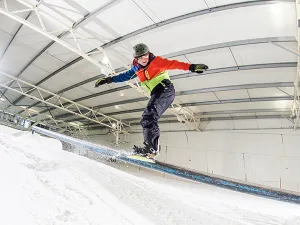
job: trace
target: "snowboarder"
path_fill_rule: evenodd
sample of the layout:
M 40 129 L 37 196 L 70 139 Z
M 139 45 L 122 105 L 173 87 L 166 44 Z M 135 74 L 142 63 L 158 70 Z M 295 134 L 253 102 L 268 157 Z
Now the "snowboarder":
M 133 54 L 134 58 L 131 69 L 127 71 L 111 77 L 101 78 L 95 83 L 95 87 L 113 82 L 123 82 L 138 77 L 142 85 L 147 91 L 151 97 L 142 115 L 141 124 L 143 129 L 144 143 L 144 147 L 133 146 L 133 154 L 144 156 L 154 156 L 159 152 L 158 140 L 160 136 L 160 130 L 158 125 L 158 121 L 161 116 L 169 107 L 172 103 L 175 97 L 175 90 L 167 71 L 177 69 L 189 71 L 198 73 L 202 73 L 209 68 L 208 66 L 203 64 L 191 64 L 174 60 L 167 59 L 160 56 L 156 56 L 149 50 L 148 46 L 142 43 L 139 43 L 133 47 Z

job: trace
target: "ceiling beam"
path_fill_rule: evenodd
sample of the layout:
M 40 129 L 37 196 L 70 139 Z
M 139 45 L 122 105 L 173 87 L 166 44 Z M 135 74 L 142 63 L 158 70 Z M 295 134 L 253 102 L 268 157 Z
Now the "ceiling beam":
M 183 91 L 176 92 L 176 96 L 180 97 L 180 96 L 196 94 L 215 92 L 224 91 L 241 90 L 246 89 L 267 88 L 289 87 L 293 87 L 293 82 L 276 82 L 274 83 L 264 83 L 250 84 L 236 85 L 219 87 L 215 87 L 198 89 Z M 96 110 L 101 109 L 117 105 L 123 105 L 131 103 L 145 101 L 149 99 L 145 97 L 140 97 L 142 98 L 137 98 L 124 100 L 116 102 L 101 105 L 95 106 L 92 108 Z M 70 116 L 73 114 L 67 113 L 66 114 L 62 114 L 55 117 L 62 119 Z
M 161 22 L 136 31 L 129 34 L 113 40 L 101 46 L 104 49 L 112 45 L 129 38 L 141 33 L 163 26 L 186 19 L 197 16 L 219 11 L 236 8 L 256 5 L 269 4 L 277 1 L 269 0 L 260 0 L 256 1 L 253 1 L 238 3 L 212 8 L 208 10 L 202 10 L 191 13 L 186 14 L 173 18 L 166 20 Z M 250 40 L 230 42 L 226 43 L 218 44 L 196 48 L 191 49 L 185 52 L 187 53 L 182 52 L 174 53 L 164 56 L 167 57 L 172 57 L 177 56 L 180 54 L 186 54 L 191 53 L 197 51 L 201 51 L 213 49 L 240 45 L 260 43 L 266 43 L 269 41 L 275 42 L 278 41 L 295 41 L 295 37 L 272 37 L 270 38 L 262 38 Z M 110 2 L 96 10 L 92 13 L 85 15 L 83 19 L 74 24 L 74 27 L 77 27 L 87 21 L 93 16 L 110 7 L 118 2 L 117 0 Z M 38 86 L 55 75 L 74 64 L 82 60 L 82 57 L 79 57 L 68 63 L 59 69 L 55 71 L 34 85 Z M 16 104 L 24 98 L 24 96 L 20 96 L 13 104 Z M 92 49 L 89 53 L 94 51 L 97 49 Z M 286 1 L 288 0 L 281 0 Z
M 226 5 L 218 6 L 207 9 L 197 11 L 190 13 L 189 13 L 172 18 L 153 24 L 130 33 L 115 39 L 101 46 L 105 49 L 115 44 L 123 41 L 133 37 L 137 35 L 142 34 L 146 32 L 151 31 L 160 27 L 175 23 L 181 21 L 195 17 L 212 13 L 220 12 L 221 11 L 239 8 L 256 6 L 261 5 L 273 4 L 278 2 L 279 1 L 267 0 L 255 0 L 257 1 L 252 1 L 235 3 Z M 282 0 L 280 1 L 287 2 L 293 2 L 295 1 L 289 0 Z
M 214 74 L 214 71 L 219 74 L 223 70 L 227 72 L 234 71 L 238 71 L 256 69 L 276 68 L 287 67 L 295 67 L 296 69 L 297 63 L 292 63 L 288 62 L 290 63 L 278 63 L 262 64 L 246 66 L 240 66 L 239 68 L 235 67 L 224 68 L 220 69 L 214 69 L 207 71 L 210 74 Z M 75 99 L 74 102 L 78 102 L 86 100 L 92 98 L 112 93 L 119 91 L 126 90 L 131 88 L 131 87 L 127 85 L 125 86 L 119 87 L 114 89 L 110 89 L 105 91 L 96 93 L 86 96 Z M 204 93 L 212 91 L 223 90 L 231 90 L 236 90 L 240 88 L 247 88 L 247 86 L 230 86 L 226 87 L 213 87 L 212 89 L 208 88 L 206 90 L 204 89 L 198 89 L 199 94 L 200 93 Z M 171 79 L 180 79 L 195 76 L 202 76 L 206 74 L 188 73 L 186 73 L 184 74 L 175 75 L 171 76 Z M 249 84 L 248 88 L 253 88 L 266 87 L 270 87 L 273 85 L 272 84 L 254 84 Z M 273 84 L 279 87 L 289 87 L 291 83 L 287 82 L 283 82 L 285 83 L 273 83 Z M 146 100 L 145 96 L 137 99 L 138 100 Z M 96 109 L 100 109 L 101 105 L 99 106 L 99 105 L 92 108 Z M 39 104 L 40 103 L 35 103 L 33 106 L 35 106 Z M 54 110 L 56 108 L 50 108 L 50 110 Z M 130 103 L 130 100 L 127 100 L 127 103 Z M 40 112 L 44 114 L 45 111 Z M 31 108 L 32 106 L 31 106 L 27 108 Z M 196 92 L 198 91 L 193 90 Z
M 198 102 L 186 103 L 182 103 L 180 104 L 184 107 L 198 106 L 205 105 L 217 105 L 221 104 L 240 103 L 248 103 L 263 102 L 274 101 L 293 100 L 293 96 L 279 96 L 277 97 L 268 97 L 258 98 L 254 98 L 248 99 L 250 98 L 236 99 L 231 99 L 219 101 L 210 101 Z M 106 113 L 107 116 L 114 116 L 124 114 L 140 112 L 142 113 L 144 110 L 144 108 L 139 108 L 137 109 L 127 110 L 109 113 Z
M 88 13 L 76 22 L 74 23 L 72 28 L 75 29 L 79 27 L 86 21 L 90 19 L 95 15 L 104 10 L 108 8 L 112 5 L 119 1 L 120 0 L 113 0 L 102 6 L 92 12 Z M 37 86 L 43 83 L 55 75 L 67 68 L 83 59 L 81 56 L 73 60 L 57 70 L 50 74 L 46 77 L 34 85 Z M 55 41 L 53 40 L 46 46 L 35 56 L 33 58 L 21 71 L 17 76 L 18 77 L 35 61 L 38 57 L 54 44 L 55 44 Z M 66 31 L 57 36 L 58 40 L 70 33 L 69 31 Z M 22 94 L 18 99 L 13 102 L 13 105 L 15 105 L 23 99 L 24 97 Z M 87 53 L 91 53 L 97 49 L 94 49 Z M 32 93 L 33 90 L 29 90 L 28 94 Z
M 289 115 L 287 112 L 286 114 L 280 115 L 264 115 L 246 116 L 240 116 L 222 117 L 213 117 L 201 118 L 201 122 L 223 121 L 242 120 L 264 119 L 289 119 Z M 173 115 L 171 119 L 170 117 L 170 120 L 163 120 L 159 121 L 159 124 L 173 123 L 177 123 L 179 122 Z M 106 128 L 100 125 L 96 125 L 94 126 L 88 127 L 85 129 L 90 130 L 98 130 Z M 133 122 L 129 124 L 132 126 L 139 126 L 140 124 L 140 122 Z M 130 121 L 125 121 L 128 122 Z

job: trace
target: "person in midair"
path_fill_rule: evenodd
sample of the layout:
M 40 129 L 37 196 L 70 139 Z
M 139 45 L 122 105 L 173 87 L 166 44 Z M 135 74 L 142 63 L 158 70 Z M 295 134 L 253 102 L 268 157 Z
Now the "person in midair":
M 140 147 L 135 145 L 133 147 L 133 154 L 144 156 L 149 156 L 154 157 L 159 151 L 158 141 L 160 136 L 160 130 L 158 125 L 158 121 L 164 112 L 168 109 L 175 99 L 175 90 L 167 71 L 176 69 L 200 73 L 202 73 L 209 68 L 204 64 L 192 64 L 164 58 L 160 56 L 156 56 L 151 52 L 146 44 L 140 43 L 133 46 L 133 57 L 134 57 L 131 69 L 115 76 L 111 76 L 97 80 L 94 87 L 115 82 L 124 82 L 134 78 L 138 77 L 141 83 L 142 87 L 146 89 L 151 96 L 141 118 L 141 125 L 143 129 L 144 146 Z

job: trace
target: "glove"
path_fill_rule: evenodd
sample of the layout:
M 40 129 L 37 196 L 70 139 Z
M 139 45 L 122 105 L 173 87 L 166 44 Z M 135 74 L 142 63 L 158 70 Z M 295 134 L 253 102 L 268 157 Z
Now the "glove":
M 189 69 L 191 72 L 202 73 L 209 68 L 208 67 L 208 66 L 204 64 L 191 64 L 189 68 Z
M 104 78 L 101 78 L 96 81 L 95 86 L 96 87 L 101 86 L 99 85 L 103 85 L 107 83 L 108 84 L 112 82 L 112 77 L 108 77 Z

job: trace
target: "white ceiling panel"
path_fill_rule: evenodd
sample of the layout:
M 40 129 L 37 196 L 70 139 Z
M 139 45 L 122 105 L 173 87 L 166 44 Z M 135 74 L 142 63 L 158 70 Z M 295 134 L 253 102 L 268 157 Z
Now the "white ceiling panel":
M 136 98 L 145 97 L 145 96 L 134 89 L 132 88 L 124 90 L 118 92 L 116 95 L 117 96 L 118 96 L 116 100 L 121 101 L 119 100 L 126 99 L 124 100 L 128 99 L 132 99 Z M 123 95 L 123 97 L 119 96 L 122 95 Z
M 117 36 L 122 36 L 131 32 L 150 25 L 154 23 L 153 22 L 133 1 L 129 0 L 124 0 L 116 4 L 98 15 L 97 16 L 100 20 L 96 22 L 102 23 L 98 25 L 104 26 L 102 27 L 109 33 L 114 36 L 119 35 Z M 128 16 L 133 15 L 135 16 Z
M 72 74 L 72 77 L 79 77 L 82 79 L 80 80 L 85 80 L 89 78 L 96 77 L 94 76 L 99 75 L 105 72 L 105 68 L 99 67 L 91 63 L 84 59 L 83 59 L 76 63 L 70 66 L 66 69 L 71 76 Z
M 229 48 L 223 48 L 219 49 L 216 49 L 207 51 L 203 51 L 186 55 L 186 56 L 191 63 L 202 63 L 208 65 L 209 65 L 209 69 L 214 69 L 218 68 L 231 67 L 236 66 L 236 64 L 232 55 Z
M 9 47 L 6 53 L 0 61 L 0 70 L 8 73 L 11 75 L 15 75 L 19 73 L 22 69 L 31 59 L 36 54 L 36 50 L 29 47 L 21 43 L 17 42 L 13 42 Z
M 58 59 L 52 56 L 45 52 L 37 58 L 33 63 L 33 65 L 50 73 L 55 71 L 65 65 L 65 63 Z
M 126 110 L 121 107 L 117 108 L 115 106 L 111 106 L 109 107 L 98 109 L 97 110 L 97 111 L 100 110 L 98 111 L 104 114 L 112 113 L 117 112 L 125 111 Z M 115 115 L 111 116 L 113 117 L 117 116 Z
M 20 79 L 30 83 L 32 84 L 36 84 L 36 83 L 44 78 L 49 75 L 49 72 L 46 71 L 40 68 L 35 66 L 32 63 L 19 77 Z
M 294 88 L 292 87 L 279 87 L 278 89 L 284 92 L 288 95 L 294 95 Z
M 208 112 L 217 111 L 234 110 L 238 110 L 257 109 L 265 109 L 269 108 L 272 109 L 279 108 L 277 109 L 284 108 L 290 108 L 292 105 L 292 101 L 288 100 L 283 100 L 279 101 L 255 102 L 235 103 L 224 104 L 206 105 L 189 107 L 196 112 Z
M 67 71 L 61 71 L 58 77 L 57 75 L 47 80 L 39 86 L 54 93 L 61 90 L 65 88 L 73 85 L 81 81 L 76 80 L 77 77 L 71 77 L 71 76 Z
M 0 14 L 0 29 L 9 34 L 14 35 L 17 30 L 21 24 L 10 18 L 2 14 Z M 26 8 L 23 5 L 16 1 L 6 1 L 9 10 L 12 11 L 18 10 Z M 21 12 L 23 13 L 18 13 L 17 15 L 22 18 L 25 19 L 30 12 Z M 0 7 L 3 8 L 4 8 L 4 1 L 0 1 Z
M 87 38 L 87 40 L 79 38 L 76 37 L 78 37 L 78 35 L 75 35 L 76 39 L 77 38 L 77 41 L 76 42 L 71 34 L 65 36 L 60 40 L 62 40 L 74 49 L 84 52 L 88 52 L 96 48 L 96 45 L 93 45 Z M 63 46 L 60 47 L 64 48 Z M 80 49 L 78 48 L 80 47 Z M 79 44 L 79 47 L 78 46 Z M 79 58 L 79 55 L 78 56 Z
M 174 6 L 175 1 L 171 0 L 143 0 L 144 4 L 147 5 L 150 10 L 161 20 L 165 20 L 174 17 L 189 13 L 200 10 L 204 9 L 208 9 L 204 1 L 202 0 L 194 0 L 176 1 L 176 6 Z M 170 9 L 171 10 L 166 10 L 166 9 Z M 148 11 L 147 9 L 144 11 Z
M 94 1 L 96 0 L 74 0 L 72 1 L 76 2 L 86 9 L 91 12 L 92 11 L 96 10 L 96 9 L 101 7 L 108 3 L 109 2 L 111 1 L 109 0 L 100 0 Z
M 248 91 L 251 98 L 255 98 L 268 97 L 275 97 L 284 96 L 288 96 L 287 94 L 283 92 L 276 88 L 260 88 L 256 89 L 249 89 Z
M 68 63 L 79 57 L 76 53 L 70 52 L 66 53 L 64 53 L 55 55 L 54 54 L 55 58 L 60 59 L 58 60 L 65 62 L 63 63 Z
M 63 97 L 67 98 L 68 99 L 72 100 L 85 96 L 92 94 L 92 93 L 80 87 L 79 87 L 75 89 L 73 89 L 63 93 L 62 96 Z
M 297 42 L 296 40 L 293 42 L 276 42 L 276 44 L 280 44 L 279 45 L 292 51 L 295 52 L 297 51 Z
M 69 54 L 75 55 L 72 57 L 76 58 L 79 57 L 78 54 L 74 53 L 73 52 L 57 43 L 56 43 L 51 46 L 51 47 L 46 50 L 47 53 L 56 57 L 57 57 L 61 55 L 61 57 L 64 57 L 64 55 L 71 55 Z
M 20 94 L 14 91 L 5 89 L 6 90 L 7 90 L 5 94 L 6 97 L 11 101 L 12 101 L 19 97 L 20 95 Z M 4 89 L 0 89 L 3 91 L 4 91 Z
M 207 2 L 209 7 L 214 7 L 223 5 L 227 5 L 241 2 L 244 2 L 244 0 L 208 0 Z M 253 1 L 255 0 L 251 0 L 249 1 Z
M 71 0 L 62 1 L 60 0 L 44 0 L 44 6 L 45 4 L 47 8 L 48 7 L 50 6 L 50 9 L 54 9 L 63 14 L 74 21 L 81 19 L 86 12 L 86 10 L 82 8 L 79 4 L 76 6 L 77 3 L 73 1 Z M 72 4 L 67 4 L 70 3 Z M 73 4 L 71 3 L 73 2 Z
M 108 95 L 101 95 L 99 96 L 78 102 L 78 103 L 89 107 L 101 105 L 106 104 L 113 102 L 113 101 L 109 100 L 111 99 L 106 96 Z
M 201 93 L 199 94 L 188 95 L 180 96 L 176 96 L 176 101 L 178 101 L 180 103 L 185 103 L 196 102 L 213 101 L 218 101 L 218 100 L 214 93 Z
M 200 115 L 200 118 L 211 118 L 226 117 L 230 117 L 230 114 L 216 114 L 214 115 Z
M 138 103 L 134 102 L 134 103 L 123 104 L 119 106 L 121 107 L 125 110 L 129 110 L 136 109 L 144 108 L 144 106 Z M 118 105 L 117 108 L 119 107 Z
M 290 112 L 259 112 L 261 113 L 256 113 L 257 116 L 262 115 L 280 115 L 289 114 L 290 116 Z
M 106 29 L 108 29 L 107 27 L 103 27 L 103 24 L 100 25 L 94 22 L 95 21 L 91 21 L 85 25 L 84 28 L 85 28 L 93 33 L 95 33 L 99 38 L 99 39 L 102 43 L 103 44 L 112 40 L 113 39 L 118 37 L 118 35 L 117 34 L 113 34 L 112 31 Z
M 9 43 L 10 39 L 11 41 L 12 36 L 0 30 L 0 59 L 1 57 Z
M 116 69 L 124 67 L 132 64 L 133 59 L 132 54 L 132 50 L 130 51 L 128 51 L 128 49 L 123 48 L 123 46 L 120 47 L 112 48 L 106 51 L 107 56 L 113 68 Z M 130 69 L 129 67 L 128 69 Z
M 234 90 L 230 91 L 226 91 L 216 92 L 215 93 L 217 96 L 219 100 L 236 99 L 240 99 L 249 98 L 249 96 L 247 92 L 247 90 Z
M 51 9 L 43 5 L 42 5 L 39 7 L 40 11 L 40 16 L 46 29 L 48 32 L 66 29 L 69 27 L 72 27 L 73 23 L 73 22 Z M 38 26 L 41 27 L 41 25 Z
M 296 20 L 296 16 L 294 8 L 294 3 L 286 2 L 288 3 L 276 3 L 268 5 L 263 5 L 248 7 L 237 8 L 199 16 L 184 20 L 154 29 L 144 33 L 135 36 L 115 45 L 123 45 L 132 46 L 139 42 L 147 43 L 154 54 L 161 55 L 192 48 L 214 44 L 240 40 L 259 38 L 285 36 L 297 36 L 296 29 L 297 25 Z M 291 12 L 279 19 L 272 11 L 275 4 L 281 12 Z M 186 35 L 191 33 L 192 28 L 198 28 L 202 31 L 197 35 Z M 219 35 L 215 35 L 215 32 L 210 32 L 213 30 L 218 31 Z M 159 40 L 159 45 L 157 44 L 157 40 Z M 260 19 L 264 17 L 264 21 Z
M 245 70 L 230 72 L 202 75 L 181 79 L 177 79 L 173 81 L 176 91 L 183 91 L 188 89 L 190 90 L 204 88 L 223 86 L 227 86 L 243 84 L 265 83 L 278 82 L 292 82 L 294 79 L 296 68 L 273 68 L 271 69 L 261 69 Z
M 105 91 L 111 89 L 112 84 L 106 85 L 101 86 L 97 88 L 95 88 L 95 82 L 97 81 L 92 81 L 94 82 L 90 82 L 86 84 L 80 86 L 80 87 L 93 94 L 93 93 L 97 93 Z
M 257 114 L 253 113 L 231 113 L 230 115 L 234 117 L 245 116 L 254 116 Z
M 287 51 L 269 43 L 267 44 L 259 44 L 245 45 L 232 47 L 231 49 L 233 53 L 238 64 L 239 65 L 244 65 L 259 64 L 270 63 L 291 62 L 296 62 L 298 57 L 294 55 Z M 295 45 L 297 45 L 296 42 Z M 276 43 L 279 44 L 281 43 Z

